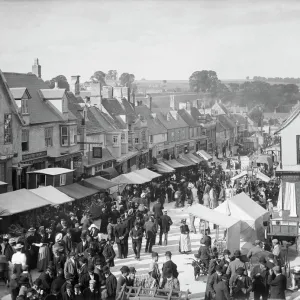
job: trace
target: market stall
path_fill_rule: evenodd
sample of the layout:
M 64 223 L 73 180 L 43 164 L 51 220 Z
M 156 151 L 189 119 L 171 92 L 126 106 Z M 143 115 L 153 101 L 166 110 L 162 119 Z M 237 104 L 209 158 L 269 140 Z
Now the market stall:
M 234 181 L 247 175 L 249 173 L 247 171 L 243 171 L 241 172 L 235 176 L 231 178 L 231 181 L 234 182 Z
M 116 177 L 120 175 L 119 174 L 115 168 L 111 167 L 100 171 L 99 174 L 101 176 L 107 179 L 111 180 L 111 179 Z
M 265 182 L 269 182 L 271 180 L 270 177 L 269 177 L 261 172 L 259 170 L 256 174 L 256 178 L 257 178 Z
M 177 158 L 177 160 L 178 162 L 186 167 L 188 167 L 196 165 L 196 164 L 188 159 L 185 159 L 184 157 L 181 157 Z
M 153 168 L 159 172 L 159 173 L 163 174 L 167 174 L 175 172 L 175 169 L 171 167 L 163 162 L 158 162 L 158 163 L 153 165 Z
M 172 168 L 175 169 L 181 168 L 186 166 L 180 163 L 175 159 L 171 159 L 173 160 L 167 160 L 163 162 Z
M 150 179 L 148 179 L 136 173 L 132 172 L 126 174 L 122 174 L 117 177 L 112 179 L 112 182 L 119 184 L 143 184 L 148 182 L 152 180 Z
M 269 216 L 269 212 L 263 208 L 243 192 L 236 195 L 230 199 L 228 199 L 216 208 L 214 210 L 225 215 L 230 216 L 241 221 L 241 230 L 240 234 L 243 241 L 248 242 L 253 242 L 258 239 L 264 239 L 265 228 L 264 227 L 263 222 L 268 220 Z
M 5 193 L 8 191 L 8 183 L 0 181 L 0 194 Z
M 187 210 L 187 213 L 194 215 L 196 217 L 200 218 L 200 220 L 204 220 L 210 222 L 219 226 L 227 230 L 226 239 L 226 248 L 230 250 L 233 253 L 235 250 L 240 249 L 240 222 L 239 220 L 221 213 L 215 210 L 210 209 L 200 204 L 190 206 Z
M 95 176 L 97 177 L 93 177 L 83 180 L 82 182 L 85 187 L 96 189 L 100 191 L 104 192 L 108 190 L 113 187 L 119 185 L 116 183 L 111 181 L 104 178 L 100 176 Z
M 184 155 L 186 156 L 186 157 L 197 164 L 198 164 L 204 159 L 202 159 L 199 157 L 191 153 L 188 153 Z
M 139 170 L 135 170 L 134 173 L 138 173 L 137 174 L 147 178 L 150 178 L 151 180 L 157 178 L 161 176 L 161 175 L 146 168 Z
M 200 150 L 196 152 L 197 154 L 198 155 L 202 158 L 207 161 L 212 161 L 212 156 L 207 153 L 207 152 L 203 150 Z
M 85 198 L 94 195 L 100 192 L 97 189 L 86 187 L 82 185 L 77 183 L 74 183 L 72 184 L 60 187 L 57 187 L 58 190 L 67 195 L 75 199 L 76 200 Z
M 67 195 L 61 192 L 57 189 L 52 186 L 48 186 L 46 187 L 42 187 L 35 189 L 29 191 L 45 199 L 50 202 L 54 205 L 60 205 L 69 202 L 74 201 L 74 198 L 70 197 Z
M 252 161 L 256 163 L 258 165 L 266 165 L 269 171 L 273 166 L 273 164 L 272 157 L 268 155 L 260 155 L 258 156 L 253 158 Z

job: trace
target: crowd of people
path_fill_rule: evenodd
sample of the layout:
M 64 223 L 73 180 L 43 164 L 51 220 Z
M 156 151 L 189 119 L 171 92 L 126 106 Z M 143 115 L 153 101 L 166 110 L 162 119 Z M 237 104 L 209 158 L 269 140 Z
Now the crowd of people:
M 168 233 L 173 223 L 164 205 L 173 201 L 175 208 L 183 207 L 199 203 L 211 208 L 215 208 L 226 199 L 226 188 L 235 188 L 237 193 L 246 192 L 263 206 L 276 201 L 277 183 L 265 184 L 258 184 L 245 177 L 235 185 L 231 180 L 232 172 L 224 172 L 221 167 L 203 168 L 196 168 L 140 186 L 127 186 L 122 193 L 113 198 L 107 193 L 103 194 L 99 200 L 95 201 L 93 209 L 88 210 L 69 207 L 63 210 L 57 209 L 57 217 L 41 220 L 38 228 L 32 226 L 17 238 L 4 234 L 0 252 L 13 267 L 12 275 L 7 279 L 13 300 L 32 299 L 97 299 L 115 299 L 121 291 L 124 283 L 128 286 L 160 287 L 169 290 L 180 291 L 177 267 L 171 258 L 172 254 L 166 251 L 166 262 L 161 272 L 158 267 L 158 253 L 151 251 L 154 245 L 168 245 Z M 221 281 L 224 285 L 226 277 L 231 287 L 237 278 L 249 282 L 239 275 L 236 268 L 228 275 L 226 267 L 232 262 L 225 263 L 229 258 L 229 253 L 225 252 L 221 273 L 217 264 L 212 270 L 211 263 L 220 259 L 204 239 L 209 239 L 208 233 L 201 242 L 199 257 L 210 269 L 208 284 L 210 288 Z M 131 244 L 136 260 L 140 260 L 141 251 L 151 254 L 152 260 L 146 277 L 141 279 L 134 268 L 122 267 L 118 281 L 109 269 L 114 266 L 114 258 L 124 259 L 128 257 L 129 244 Z M 191 253 L 191 244 L 189 233 L 197 231 L 194 224 L 195 217 L 190 216 L 190 229 L 183 218 L 180 232 L 179 251 L 183 254 Z M 41 274 L 34 282 L 29 273 L 36 268 Z M 279 272 L 276 268 L 272 275 L 268 268 L 268 280 Z M 218 274 L 217 282 L 212 283 L 213 274 Z M 208 297 L 219 294 L 214 289 Z M 142 249 L 143 238 L 146 240 L 145 249 Z M 236 252 L 234 262 L 239 260 Z M 113 250 L 116 242 L 117 253 Z M 243 294 L 247 299 L 248 292 Z M 233 275 L 237 275 L 233 281 Z

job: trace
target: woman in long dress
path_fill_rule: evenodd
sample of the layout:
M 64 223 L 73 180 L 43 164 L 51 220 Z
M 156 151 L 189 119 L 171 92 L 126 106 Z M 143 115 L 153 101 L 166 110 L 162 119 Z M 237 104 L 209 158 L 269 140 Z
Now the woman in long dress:
M 37 264 L 37 268 L 39 272 L 42 272 L 46 270 L 50 261 L 51 257 L 50 256 L 49 244 L 50 242 L 46 233 L 45 230 L 44 226 L 41 226 L 39 229 L 39 244 L 36 244 L 37 247 L 39 247 L 38 259 Z
M 179 248 L 179 252 L 185 254 L 189 252 L 191 252 L 191 243 L 189 233 L 190 231 L 188 225 L 186 225 L 186 219 L 182 219 L 184 220 L 181 220 L 182 225 L 180 227 L 180 233 Z

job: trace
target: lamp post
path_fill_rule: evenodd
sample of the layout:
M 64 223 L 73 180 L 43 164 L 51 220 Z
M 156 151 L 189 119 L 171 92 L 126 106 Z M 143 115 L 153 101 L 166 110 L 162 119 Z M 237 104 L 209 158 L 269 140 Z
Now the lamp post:
M 17 190 L 20 189 L 21 185 L 21 181 L 22 167 L 20 165 L 20 163 L 19 163 L 16 169 L 17 175 Z

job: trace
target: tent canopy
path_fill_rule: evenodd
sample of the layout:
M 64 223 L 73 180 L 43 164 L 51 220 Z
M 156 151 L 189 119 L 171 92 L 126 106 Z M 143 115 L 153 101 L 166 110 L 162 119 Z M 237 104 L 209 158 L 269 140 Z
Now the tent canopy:
M 29 191 L 45 199 L 50 202 L 54 205 L 58 205 L 73 201 L 74 199 L 63 193 L 58 190 L 52 186 L 45 186 L 47 187 L 42 187 L 35 189 Z
M 272 157 L 268 155 L 259 155 L 255 160 L 256 163 L 258 163 L 266 164 L 270 167 L 274 166 L 273 165 Z
M 162 162 L 157 163 L 159 164 L 154 164 L 153 166 L 158 172 L 163 174 L 167 173 L 171 173 L 175 171 L 176 170 L 166 164 Z
M 77 200 L 80 199 L 97 194 L 99 192 L 97 189 L 91 188 L 86 187 L 81 185 L 77 183 L 74 183 L 69 185 L 58 187 L 57 188 L 58 190 L 71 197 Z
M 182 164 L 177 161 L 178 160 L 173 159 L 171 160 L 167 160 L 163 162 L 165 163 L 170 166 L 170 167 L 175 169 L 184 167 L 186 166 Z
M 136 173 L 146 178 L 148 178 L 152 180 L 153 179 L 161 176 L 161 175 L 146 168 L 139 170 L 135 170 L 134 173 Z
M 193 166 L 196 164 L 187 158 L 186 159 L 182 157 L 183 158 L 178 158 L 177 161 L 185 166 Z
M 188 153 L 184 155 L 186 156 L 186 157 L 195 163 L 198 164 L 202 161 L 201 158 L 197 157 L 198 156 L 191 154 L 193 153 Z
M 263 221 L 267 220 L 269 213 L 263 208 L 244 193 L 241 193 L 236 195 L 230 199 L 224 202 L 216 208 L 214 210 L 225 215 L 230 215 L 236 219 L 241 220 L 241 233 L 244 240 L 249 241 L 253 241 L 258 238 L 259 239 L 263 238 L 264 233 L 263 228 Z
M 22 189 L 11 192 L 0 194 L 0 206 L 4 211 L 3 216 L 13 215 L 16 214 L 35 209 L 49 205 L 52 205 L 52 203 L 30 191 L 26 189 Z
M 100 175 L 102 175 L 102 177 L 109 179 L 111 179 L 117 177 L 119 174 L 115 168 L 111 167 L 106 169 L 105 169 L 99 172 Z
M 63 168 L 48 168 L 40 170 L 32 171 L 32 173 L 44 174 L 49 175 L 54 175 L 52 176 L 57 175 L 64 174 L 72 172 L 74 172 L 74 170 Z
M 197 150 L 197 154 L 207 161 L 208 161 L 212 160 L 212 156 L 207 153 L 207 152 L 203 150 L 199 150 L 198 152 Z
M 119 184 L 143 184 L 147 182 L 151 181 L 151 180 L 144 177 L 136 173 L 132 172 L 126 174 L 122 174 L 117 177 L 112 179 L 113 182 Z
M 240 222 L 239 220 L 234 218 L 230 216 L 225 215 L 220 212 L 208 208 L 202 205 L 198 204 L 190 206 L 187 210 L 188 212 L 189 213 L 199 218 L 210 222 L 225 228 L 229 228 L 234 225 Z
M 87 187 L 96 189 L 104 191 L 114 186 L 118 185 L 118 184 L 104 178 L 100 176 L 96 176 L 96 177 L 89 178 L 84 180 L 83 183 L 83 185 Z

